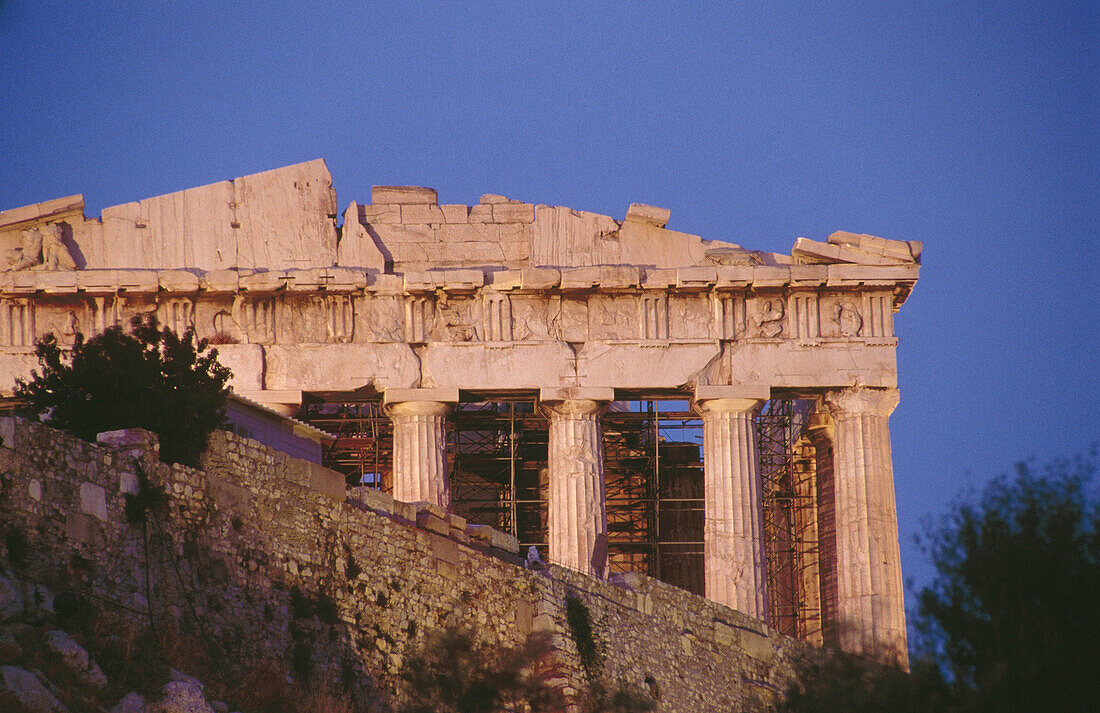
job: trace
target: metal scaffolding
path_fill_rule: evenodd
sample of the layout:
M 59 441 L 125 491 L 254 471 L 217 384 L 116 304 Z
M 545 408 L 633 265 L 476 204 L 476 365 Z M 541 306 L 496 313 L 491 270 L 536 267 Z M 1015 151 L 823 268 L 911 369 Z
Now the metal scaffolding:
M 607 496 L 607 513 L 609 536 L 609 571 L 614 572 L 637 571 L 703 595 L 703 514 L 702 423 L 684 399 L 619 401 L 603 418 L 604 467 Z
M 767 403 L 756 419 L 757 438 L 763 493 L 764 526 L 769 598 L 769 625 L 781 632 L 802 640 L 820 643 L 822 630 L 817 503 L 817 492 L 813 459 L 803 457 L 800 441 L 807 405 L 791 399 L 773 399 Z
M 548 422 L 537 409 L 535 398 L 459 403 L 449 418 L 448 451 L 453 509 L 472 523 L 485 524 L 515 535 L 523 549 L 535 544 L 545 558 L 547 554 L 547 498 Z
M 380 395 L 359 400 L 335 401 L 305 400 L 295 417 L 336 437 L 322 453 L 322 464 L 345 475 L 347 484 L 351 486 L 364 485 L 392 493 L 393 428 L 390 419 L 383 414 Z
M 602 418 L 609 572 L 638 571 L 700 595 L 704 594 L 704 491 L 702 422 L 684 398 L 617 400 Z M 531 395 L 458 403 L 448 419 L 447 446 L 453 509 L 472 523 L 485 524 L 515 535 L 524 549 L 533 545 L 547 558 L 548 422 Z M 780 632 L 820 644 L 822 628 L 816 470 L 812 451 L 800 440 L 809 404 L 791 399 L 774 399 L 768 402 L 755 421 L 763 489 L 765 545 L 770 599 L 769 624 Z M 365 485 L 392 492 L 392 425 L 381 409 L 380 397 L 304 404 L 297 417 L 337 437 L 324 453 L 324 465 L 344 473 L 350 485 Z

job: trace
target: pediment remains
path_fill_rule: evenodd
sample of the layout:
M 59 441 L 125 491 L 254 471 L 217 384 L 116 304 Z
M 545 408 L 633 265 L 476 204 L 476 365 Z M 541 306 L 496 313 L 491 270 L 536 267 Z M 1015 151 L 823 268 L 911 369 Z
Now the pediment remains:
M 763 252 L 667 229 L 669 210 L 632 204 L 622 219 L 486 194 L 476 206 L 440 204 L 434 189 L 374 186 L 369 203 L 350 202 L 340 223 L 332 179 L 322 159 L 109 208 L 96 218 L 85 218 L 81 195 L 0 212 L 0 366 L 0 389 L 7 390 L 33 366 L 32 341 L 50 331 L 70 341 L 76 333 L 94 334 L 139 312 L 156 311 L 163 322 L 213 340 L 235 373 L 235 388 L 264 403 L 292 400 L 304 390 L 429 387 L 483 389 L 591 386 L 660 390 L 711 384 L 764 383 L 795 389 L 852 385 L 894 386 L 896 379 L 892 317 L 916 283 L 921 245 L 838 231 L 822 242 L 798 238 L 790 255 Z

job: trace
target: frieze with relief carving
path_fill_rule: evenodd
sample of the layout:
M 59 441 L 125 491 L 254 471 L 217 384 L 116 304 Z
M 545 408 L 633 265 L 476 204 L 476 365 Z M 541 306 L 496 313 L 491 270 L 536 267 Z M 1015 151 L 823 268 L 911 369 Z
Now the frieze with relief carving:
M 9 251 L 3 271 L 13 271 L 32 270 L 43 271 L 76 270 L 76 262 L 68 247 L 63 243 L 63 230 L 60 224 L 54 223 L 35 227 L 21 232 L 21 247 Z
M 707 295 L 695 294 L 673 295 L 668 299 L 669 328 L 671 339 L 708 339 L 713 338 L 714 321 L 712 304 Z
M 785 315 L 784 299 L 779 296 L 755 299 L 752 319 L 757 331 L 758 336 L 765 338 L 777 338 L 783 335 Z
M 638 299 L 636 295 L 623 295 L 594 294 L 588 299 L 589 325 L 589 339 L 594 340 L 632 340 L 638 338 Z

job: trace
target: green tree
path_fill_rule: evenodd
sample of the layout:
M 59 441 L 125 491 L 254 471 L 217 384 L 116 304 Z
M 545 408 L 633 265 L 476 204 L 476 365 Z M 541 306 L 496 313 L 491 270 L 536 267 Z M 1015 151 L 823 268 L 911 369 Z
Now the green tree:
M 24 402 L 22 413 L 92 442 L 99 432 L 140 426 L 159 435 L 162 460 L 196 466 L 211 432 L 223 424 L 231 370 L 217 362 L 217 350 L 207 350 L 206 340 L 196 341 L 192 328 L 181 337 L 166 327 L 160 328 L 154 315 L 134 316 L 130 334 L 116 326 L 87 341 L 79 333 L 70 352 L 61 349 L 52 333 L 36 342 L 36 354 L 42 371 L 33 371 L 30 381 L 18 380 L 14 394 Z
M 495 651 L 483 644 L 477 643 L 470 632 L 451 627 L 439 632 L 429 640 L 422 654 L 407 661 L 401 676 L 407 682 L 408 701 L 400 710 L 404 713 L 495 713 L 499 711 L 527 710 L 533 712 L 562 710 L 562 696 L 547 680 L 552 671 L 546 670 L 551 649 L 549 636 L 531 636 L 523 647 Z
M 790 713 L 815 713 L 824 711 L 998 713 L 1050 711 L 1066 712 L 1095 710 L 1100 696 L 1100 508 L 1090 491 L 1097 458 L 1095 450 L 1073 460 L 1055 460 L 1040 470 L 1028 463 L 1018 463 L 1014 473 L 993 479 L 973 502 L 960 500 L 941 521 L 928 527 L 922 547 L 938 571 L 933 583 L 918 594 L 914 622 L 918 632 L 912 675 L 845 655 L 817 656 L 803 665 L 799 683 L 790 690 L 778 710 Z
M 1100 509 L 1087 490 L 1096 468 L 1096 450 L 1084 457 L 1052 462 L 1039 472 L 1028 463 L 1018 463 L 1014 474 L 999 477 L 986 486 L 977 504 L 959 503 L 928 537 L 925 548 L 938 572 L 935 582 L 919 593 L 916 623 L 920 636 L 919 644 L 953 686 L 955 705 L 965 711 L 1093 711 L 1100 700 L 1100 535 Z

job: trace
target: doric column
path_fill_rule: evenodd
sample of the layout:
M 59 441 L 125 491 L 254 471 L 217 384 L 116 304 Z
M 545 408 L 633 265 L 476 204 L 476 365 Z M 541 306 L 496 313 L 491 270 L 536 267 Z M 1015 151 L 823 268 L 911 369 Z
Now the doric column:
M 824 401 L 832 419 L 835 431 L 833 453 L 838 632 L 840 647 L 844 650 L 907 666 L 906 628 L 888 418 L 898 402 L 897 389 L 852 388 L 825 394 Z
M 608 549 L 602 438 L 600 418 L 614 397 L 612 389 L 583 388 L 542 389 L 540 396 L 541 408 L 549 420 L 549 459 L 548 520 L 549 558 L 551 562 L 597 577 L 605 577 Z
M 768 387 L 742 386 L 701 386 L 696 389 L 695 407 L 703 419 L 705 509 L 704 536 L 705 592 L 708 598 L 761 620 L 767 621 L 767 575 L 764 542 L 762 488 L 753 419 L 769 395 Z
M 394 498 L 406 502 L 427 501 L 450 511 L 450 487 L 446 461 L 445 420 L 454 403 L 458 401 L 458 389 L 387 389 L 384 395 L 384 410 L 393 423 L 393 478 Z

